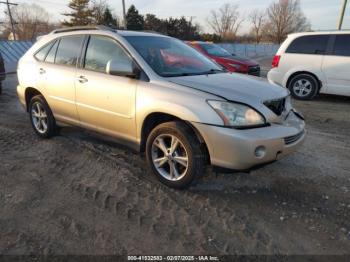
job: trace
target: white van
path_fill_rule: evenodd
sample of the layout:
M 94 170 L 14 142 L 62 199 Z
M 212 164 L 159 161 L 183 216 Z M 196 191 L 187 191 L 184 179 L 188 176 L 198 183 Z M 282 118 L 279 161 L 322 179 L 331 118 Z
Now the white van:
M 272 62 L 272 68 L 268 74 L 268 79 L 271 83 L 280 85 L 289 89 L 294 98 L 302 100 L 311 100 L 319 93 L 350 96 L 350 31 L 335 31 L 331 32 L 319 32 L 297 33 L 289 35 L 279 49 Z

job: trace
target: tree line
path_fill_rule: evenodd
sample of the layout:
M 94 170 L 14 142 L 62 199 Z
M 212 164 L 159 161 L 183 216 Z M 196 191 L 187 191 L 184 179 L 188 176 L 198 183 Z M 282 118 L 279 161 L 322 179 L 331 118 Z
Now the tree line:
M 157 32 L 181 39 L 186 40 L 200 40 L 218 42 L 253 42 L 257 43 L 266 42 L 281 43 L 289 33 L 310 30 L 311 26 L 301 9 L 300 0 L 277 0 L 269 5 L 265 10 L 256 9 L 251 11 L 248 15 L 242 15 L 239 6 L 231 3 L 225 3 L 216 10 L 211 10 L 207 18 L 207 27 L 211 29 L 211 33 L 207 33 L 203 32 L 203 28 L 197 23 L 193 22 L 192 17 L 188 18 L 182 16 L 178 18 L 171 17 L 164 19 L 158 17 L 154 14 L 140 14 L 136 7 L 132 5 L 127 9 L 125 25 L 128 30 L 137 30 Z M 14 18 L 17 39 L 26 40 L 33 40 L 37 35 L 47 33 L 55 28 L 63 26 L 92 25 L 104 25 L 118 29 L 124 28 L 124 22 L 113 11 L 107 3 L 107 0 L 70 0 L 68 5 L 69 11 L 62 14 L 65 18 L 62 22 L 54 23 L 50 21 L 48 12 L 40 6 L 36 4 L 21 4 L 16 7 L 12 7 L 12 14 Z M 243 35 L 238 33 L 242 27 L 243 23 L 249 24 L 250 28 L 250 32 Z M 11 31 L 8 18 L 3 27 L 3 35 L 8 35 Z

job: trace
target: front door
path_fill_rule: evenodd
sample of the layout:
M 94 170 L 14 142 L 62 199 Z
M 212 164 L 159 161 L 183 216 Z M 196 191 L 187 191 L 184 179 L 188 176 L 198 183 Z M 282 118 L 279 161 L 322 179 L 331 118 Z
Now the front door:
M 136 91 L 138 80 L 127 77 L 114 76 L 106 73 L 106 66 L 110 60 L 121 62 L 131 60 L 131 58 L 123 48 L 113 39 L 109 37 L 96 35 L 91 35 L 87 47 L 84 64 L 81 69 L 78 69 L 75 83 L 76 87 L 76 102 L 78 112 L 82 126 L 104 133 L 120 137 L 129 140 L 134 140 L 136 136 L 135 125 L 135 107 Z

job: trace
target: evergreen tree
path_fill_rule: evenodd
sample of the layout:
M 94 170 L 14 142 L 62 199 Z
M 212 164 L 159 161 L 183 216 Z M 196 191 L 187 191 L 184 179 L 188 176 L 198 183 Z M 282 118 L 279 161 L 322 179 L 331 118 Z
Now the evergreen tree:
M 102 20 L 102 24 L 106 26 L 113 27 L 117 27 L 117 19 L 113 17 L 113 16 L 110 9 L 108 8 L 110 7 L 107 7 L 104 12 Z
M 126 17 L 126 21 L 127 29 L 130 30 L 143 30 L 144 28 L 144 20 L 142 15 L 140 15 L 138 11 L 134 5 L 131 5 L 127 12 Z
M 71 18 L 67 21 L 66 19 L 62 24 L 68 26 L 78 26 L 89 25 L 92 21 L 92 11 L 89 7 L 89 1 L 91 0 L 70 0 L 69 7 L 69 8 L 73 10 L 69 13 L 64 13 L 63 15 Z
M 144 30 L 151 31 L 153 31 L 165 34 L 167 33 L 167 24 L 166 20 L 163 20 L 158 18 L 153 14 L 146 14 L 144 21 Z

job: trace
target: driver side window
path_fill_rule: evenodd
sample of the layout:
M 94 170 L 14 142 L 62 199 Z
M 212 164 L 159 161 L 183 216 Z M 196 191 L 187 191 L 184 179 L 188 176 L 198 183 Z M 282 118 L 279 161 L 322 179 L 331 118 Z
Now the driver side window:
M 86 53 L 85 60 L 84 68 L 88 70 L 105 73 L 106 71 L 106 67 L 109 61 L 112 60 L 122 63 L 125 61 L 125 63 L 130 63 L 131 58 L 129 56 L 118 43 L 109 37 L 92 35 L 90 37 Z

